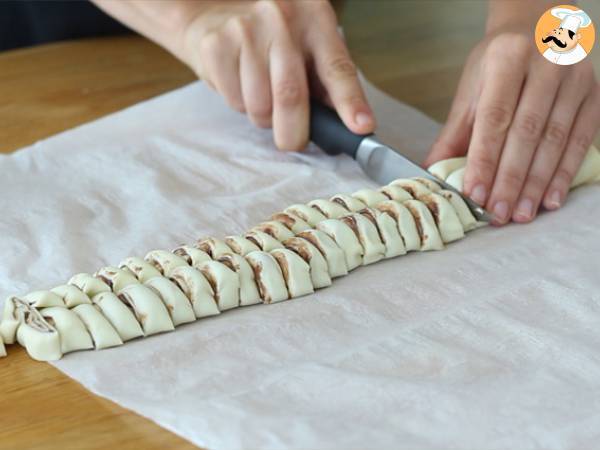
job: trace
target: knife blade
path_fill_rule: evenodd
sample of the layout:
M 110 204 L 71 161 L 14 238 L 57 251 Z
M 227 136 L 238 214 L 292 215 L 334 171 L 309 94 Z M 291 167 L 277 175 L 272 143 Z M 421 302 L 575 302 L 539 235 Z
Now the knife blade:
M 399 178 L 423 177 L 433 180 L 445 189 L 453 191 L 462 197 L 477 220 L 487 222 L 492 221 L 492 216 L 483 208 L 452 186 L 434 176 L 406 157 L 399 151 L 379 141 L 375 134 L 359 135 L 352 132 L 345 126 L 339 117 L 334 111 L 317 101 L 311 100 L 310 140 L 330 155 L 346 154 L 354 158 L 365 172 L 367 176 L 382 185 Z

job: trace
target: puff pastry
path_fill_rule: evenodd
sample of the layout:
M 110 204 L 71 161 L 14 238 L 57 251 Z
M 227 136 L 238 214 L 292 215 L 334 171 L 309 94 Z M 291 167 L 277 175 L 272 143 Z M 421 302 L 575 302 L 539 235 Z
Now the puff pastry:
M 183 292 L 191 303 L 193 309 L 195 314 L 196 318 L 200 318 L 220 314 L 220 311 L 214 297 L 214 292 L 210 284 L 203 274 L 195 268 L 188 266 L 180 266 L 172 271 L 170 278 Z
M 314 209 L 327 218 L 336 219 L 341 217 L 349 213 L 347 209 L 336 202 L 324 199 L 317 199 L 309 202 L 308 205 Z
M 104 292 L 111 292 L 111 288 L 106 283 L 90 274 L 86 273 L 80 273 L 73 276 L 68 282 L 68 284 L 76 286 L 78 288 L 85 294 L 90 298 L 92 298 L 99 293 Z
M 166 306 L 156 292 L 145 285 L 140 284 L 136 284 L 125 287 L 117 296 L 126 305 L 131 308 L 136 318 L 141 325 L 146 336 L 159 333 L 173 330 L 174 326 Z
M 451 173 L 457 170 L 466 166 L 467 157 L 456 157 L 439 161 L 428 167 L 428 171 L 433 175 L 442 180 L 446 180 Z
M 275 249 L 270 252 L 277 262 L 281 270 L 287 289 L 290 298 L 294 298 L 310 294 L 314 292 L 314 288 L 312 284 L 310 273 L 310 267 L 307 262 L 294 252 L 286 248 L 281 249 Z
M 312 227 L 316 226 L 316 224 L 328 218 L 316 209 L 310 206 L 302 204 L 295 204 L 290 206 L 284 210 L 285 213 L 289 213 L 299 217 L 307 223 Z
M 357 236 L 351 227 L 350 227 L 344 222 L 338 219 L 328 219 L 317 224 L 316 228 L 331 237 L 342 250 L 343 250 L 348 271 L 350 271 L 356 268 L 362 264 L 364 251 Z
M 47 322 L 58 331 L 60 338 L 60 345 L 61 353 L 65 354 L 73 351 L 90 349 L 94 348 L 94 343 L 84 324 L 75 312 L 67 308 L 61 307 L 50 307 L 41 309 L 40 313 Z
M 58 331 L 46 321 L 35 307 L 27 305 L 22 311 L 22 318 L 16 331 L 16 336 L 17 340 L 21 346 L 25 347 L 30 357 L 39 361 L 51 361 L 60 359 L 62 356 L 60 338 Z M 92 305 L 79 305 L 78 308 Z
M 159 272 L 162 275 L 166 277 L 170 277 L 173 270 L 180 266 L 189 267 L 187 261 L 180 256 L 165 250 L 155 250 L 150 252 L 145 256 L 145 260 L 155 267 Z
M 434 192 L 417 198 L 428 207 L 431 212 L 436 224 L 443 242 L 448 243 L 464 238 L 464 228 L 452 204 L 444 197 Z
M 412 195 L 407 191 L 401 187 L 396 185 L 387 185 L 379 189 L 380 192 L 385 195 L 388 199 L 397 201 L 401 202 L 407 200 L 413 199 Z
M 268 234 L 274 238 L 279 241 L 283 241 L 290 238 L 294 236 L 293 232 L 279 221 L 272 220 L 270 221 L 264 222 L 251 229 L 261 231 Z
M 298 237 L 299 237 L 307 241 L 317 248 L 326 260 L 330 277 L 334 278 L 347 275 L 348 271 L 345 254 L 344 252 L 331 237 L 322 231 L 313 229 L 298 233 Z
M 245 235 L 246 239 L 250 240 L 252 242 L 261 250 L 265 252 L 269 252 L 274 249 L 279 248 L 283 248 L 281 242 L 274 238 L 270 235 L 262 231 L 258 230 L 252 230 Z
M 362 264 L 365 265 L 371 264 L 383 259 L 386 250 L 379 233 L 376 223 L 371 221 L 364 215 L 358 213 L 354 213 L 339 219 L 343 222 L 352 230 L 358 239 L 363 251 Z
M 55 306 L 64 307 L 66 306 L 64 300 L 57 294 L 53 292 L 49 291 L 33 291 L 20 298 L 25 301 L 30 305 L 37 308 L 50 307 Z
M 217 261 L 209 261 L 202 264 L 199 269 L 211 286 L 214 294 L 214 298 L 220 311 L 224 311 L 230 309 L 240 306 L 240 282 L 237 273 L 225 265 Z
M 195 321 L 196 317 L 194 311 L 190 302 L 183 292 L 170 280 L 162 276 L 158 276 L 146 281 L 144 285 L 151 289 L 161 300 L 167 309 L 174 326 Z
M 254 273 L 251 267 L 244 257 L 239 254 L 227 254 L 218 258 L 218 261 L 226 266 L 233 271 L 236 272 L 239 278 L 239 290 L 240 306 L 243 306 L 257 304 L 262 302 L 254 277 Z
M 376 226 L 385 249 L 384 258 L 390 258 L 406 254 L 407 253 L 405 245 L 396 222 L 391 216 L 376 209 L 370 208 L 365 208 L 359 212 L 371 221 Z
M 350 195 L 342 194 L 337 194 L 330 198 L 330 201 L 340 204 L 343 208 L 350 212 L 358 212 L 368 206 L 365 203 L 358 199 Z
M 225 241 L 230 248 L 237 254 L 243 256 L 253 251 L 260 250 L 260 249 L 254 242 L 242 236 L 233 235 L 225 237 Z
M 395 186 L 398 186 L 402 188 L 406 191 L 415 199 L 420 196 L 428 194 L 432 192 L 432 191 L 419 181 L 412 179 L 397 179 L 388 184 Z
M 441 186 L 439 184 L 432 180 L 428 178 L 420 177 L 413 177 L 412 180 L 414 180 L 420 183 L 433 192 L 437 192 L 441 190 Z
M 11 296 L 5 301 L 2 319 L 0 323 L 0 334 L 5 344 L 12 344 L 15 342 L 17 329 L 19 325 L 22 321 L 24 312 L 32 307 L 26 302 L 15 296 Z
M 279 265 L 273 256 L 269 253 L 265 251 L 254 251 L 245 256 L 253 271 L 259 292 L 264 304 L 274 303 L 288 299 L 289 295 L 282 271 Z
M 126 269 L 133 273 L 141 283 L 145 283 L 148 280 L 155 277 L 161 276 L 161 272 L 158 271 L 153 265 L 146 261 L 142 258 L 138 257 L 128 257 L 122 261 L 118 266 L 122 269 Z
M 351 196 L 361 201 L 365 204 L 370 207 L 374 206 L 379 203 L 388 199 L 385 194 L 380 191 L 371 189 L 362 189 L 355 192 Z
M 314 289 L 324 288 L 330 286 L 332 282 L 328 267 L 327 261 L 321 252 L 309 241 L 300 237 L 294 237 L 287 240 L 283 243 L 286 248 L 295 252 L 307 262 L 309 266 L 311 279 Z
M 399 232 L 403 239 L 405 246 L 407 252 L 420 250 L 421 246 L 421 240 L 414 217 L 405 205 L 395 200 L 389 200 L 380 203 L 375 207 L 380 211 L 387 214 L 395 220 L 397 224 Z
M 114 292 L 102 292 L 92 298 L 92 302 L 109 322 L 118 334 L 123 342 L 140 337 L 145 336 L 140 324 L 133 313 L 133 309 L 120 300 Z
M 470 210 L 465 201 L 459 194 L 453 191 L 449 190 L 440 190 L 439 193 L 441 195 L 449 201 L 453 207 L 462 225 L 465 232 L 470 231 L 480 226 L 480 225 Z
M 292 213 L 280 212 L 272 215 L 271 219 L 280 222 L 295 234 L 306 230 L 312 227 L 305 221 L 299 217 Z
M 419 235 L 421 243 L 420 251 L 441 250 L 444 248 L 443 242 L 438 230 L 434 219 L 431 213 L 425 204 L 418 200 L 408 200 L 403 203 L 408 209 L 413 216 Z
M 90 298 L 74 285 L 64 284 L 66 285 L 60 285 L 56 287 L 51 289 L 51 293 L 52 292 L 60 297 L 64 303 L 67 308 L 71 308 L 80 304 L 90 304 L 91 302 Z
M 215 259 L 224 254 L 232 253 L 232 249 L 222 240 L 210 237 L 200 240 L 196 243 L 196 247 L 205 252 L 212 258 Z
M 94 343 L 96 350 L 106 348 L 122 345 L 123 343 L 119 335 L 102 313 L 92 305 L 88 304 L 82 304 L 73 308 L 72 311 L 76 313 L 79 318 L 85 325 Z
M 174 250 L 173 253 L 183 258 L 187 263 L 189 265 L 193 267 L 198 267 L 207 261 L 211 261 L 212 259 L 210 255 L 204 251 L 194 247 L 183 245 Z
M 135 275 L 128 270 L 121 269 L 109 266 L 100 269 L 96 272 L 95 276 L 101 280 L 109 286 L 113 292 L 118 293 L 126 287 L 135 284 L 139 284 L 139 282 Z
M 455 188 L 457 191 L 462 192 L 463 188 L 465 168 L 463 167 L 452 172 L 446 179 L 446 183 Z

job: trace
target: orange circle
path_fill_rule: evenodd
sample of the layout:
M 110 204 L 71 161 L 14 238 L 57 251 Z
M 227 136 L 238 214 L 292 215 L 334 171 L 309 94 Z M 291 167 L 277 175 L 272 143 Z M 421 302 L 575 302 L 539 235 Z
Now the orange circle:
M 556 8 L 564 8 L 576 11 L 580 9 L 578 7 L 570 5 L 558 5 L 547 10 L 540 18 L 537 23 L 535 31 L 535 42 L 539 52 L 542 54 L 549 48 L 541 40 L 552 30 L 559 27 L 561 20 L 558 18 L 552 15 L 551 11 Z M 595 28 L 593 22 L 590 25 L 584 28 L 579 28 L 577 33 L 582 35 L 579 43 L 584 49 L 588 55 L 591 51 L 594 45 L 595 39 Z

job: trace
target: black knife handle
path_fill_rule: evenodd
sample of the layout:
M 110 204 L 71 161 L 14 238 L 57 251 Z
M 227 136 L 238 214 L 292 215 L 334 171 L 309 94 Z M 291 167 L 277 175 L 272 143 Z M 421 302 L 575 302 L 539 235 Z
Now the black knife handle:
M 335 111 L 334 111 L 317 100 L 311 98 L 310 125 L 310 140 L 330 155 L 336 155 L 344 153 L 354 158 L 360 144 L 365 137 L 370 136 L 370 134 L 363 135 L 355 134 L 346 127 Z

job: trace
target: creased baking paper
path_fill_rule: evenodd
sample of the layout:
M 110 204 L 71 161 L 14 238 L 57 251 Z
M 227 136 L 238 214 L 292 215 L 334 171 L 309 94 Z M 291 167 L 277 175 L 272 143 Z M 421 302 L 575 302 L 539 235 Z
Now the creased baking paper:
M 577 189 L 558 213 L 544 214 L 533 225 L 479 229 L 441 252 L 416 253 L 361 268 L 314 295 L 273 305 L 245 307 L 180 327 L 175 332 L 134 341 L 119 348 L 70 354 L 54 365 L 92 391 L 133 410 L 201 446 L 216 449 L 261 448 L 369 448 L 595 449 L 600 436 L 600 184 Z M 230 111 L 216 94 L 197 83 L 41 142 L 13 154 L 0 156 L 0 297 L 61 284 L 76 272 L 89 271 L 156 248 L 170 249 L 204 236 L 239 234 L 291 204 L 375 186 L 348 157 L 329 158 L 315 148 L 301 154 L 276 152 L 269 131 L 256 130 L 244 116 Z M 430 119 L 370 88 L 383 139 L 421 160 L 439 127 Z

